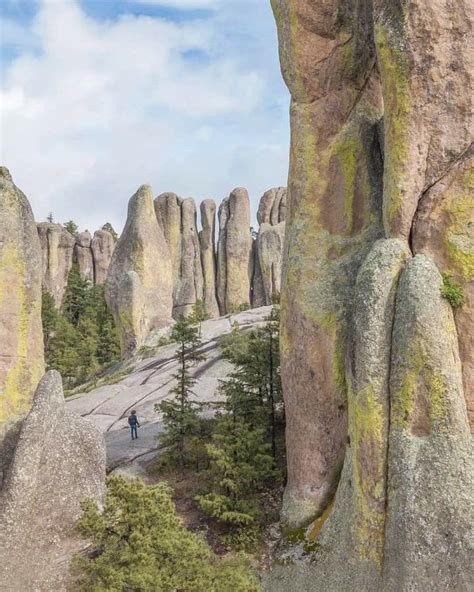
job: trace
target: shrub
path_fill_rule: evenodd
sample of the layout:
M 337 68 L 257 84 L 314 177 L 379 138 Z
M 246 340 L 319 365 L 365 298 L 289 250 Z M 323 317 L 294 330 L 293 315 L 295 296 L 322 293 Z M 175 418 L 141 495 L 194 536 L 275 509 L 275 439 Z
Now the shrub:
M 452 276 L 447 273 L 442 273 L 443 281 L 443 286 L 441 292 L 442 296 L 450 303 L 453 308 L 461 308 L 464 304 L 465 299 L 464 294 L 462 287 L 456 284 L 453 280 Z

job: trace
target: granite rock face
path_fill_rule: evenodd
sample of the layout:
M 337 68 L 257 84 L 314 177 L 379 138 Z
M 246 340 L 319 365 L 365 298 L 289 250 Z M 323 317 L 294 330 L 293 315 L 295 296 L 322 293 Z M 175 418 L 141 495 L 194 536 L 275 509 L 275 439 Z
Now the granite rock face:
M 283 387 L 285 395 L 287 419 L 288 474 L 283 516 L 290 525 L 302 524 L 324 510 L 336 487 L 343 460 L 347 433 L 347 390 L 344 366 L 344 355 L 348 339 L 348 319 L 358 267 L 374 241 L 382 235 L 381 203 L 382 197 L 382 159 L 377 127 L 382 114 L 381 88 L 376 70 L 371 8 L 367 1 L 348 6 L 340 0 L 326 2 L 303 0 L 272 0 L 278 28 L 282 72 L 291 94 L 291 122 L 292 132 L 281 309 L 282 323 L 281 346 Z
M 203 278 L 203 296 L 205 308 L 208 315 L 212 318 L 219 317 L 219 308 L 217 303 L 216 288 L 216 260 L 215 245 L 216 223 L 216 206 L 214 200 L 208 199 L 202 202 L 200 206 L 202 229 L 199 234 L 199 238 L 201 251 L 201 258 Z
M 105 487 L 105 448 L 102 436 L 90 422 L 68 411 L 65 407 L 60 374 L 51 370 L 42 379 L 35 394 L 32 408 L 23 424 L 10 469 L 0 494 L 0 589 L 11 592 L 22 592 L 26 590 L 35 590 L 39 592 L 62 591 L 71 590 L 69 562 L 73 554 L 84 548 L 84 542 L 78 539 L 74 526 L 81 515 L 80 502 L 87 497 L 100 503 Z
M 276 566 L 265 582 L 265 591 L 278 592 L 321 590 L 328 592 L 393 592 L 401 590 L 468 591 L 474 587 L 474 571 L 472 567 L 474 508 L 474 463 L 467 408 L 472 407 L 472 169 L 470 99 L 461 89 L 470 87 L 472 64 L 468 57 L 467 32 L 473 18 L 467 2 L 437 2 L 436 9 L 425 2 L 396 3 L 378 0 L 350 4 L 340 1 L 272 0 L 278 27 L 283 74 L 292 94 L 292 138 L 282 304 L 282 374 L 287 416 L 288 480 L 282 517 L 290 527 L 310 524 L 305 536 L 318 549 L 294 566 Z M 465 306 L 454 311 L 443 295 L 442 271 L 452 276 L 465 295 Z M 334 421 L 334 406 L 339 400 L 330 377 L 348 401 L 348 427 Z M 340 477 L 338 455 L 330 456 L 330 448 L 346 453 Z M 362 208 L 352 208 L 363 195 L 370 208 L 361 218 Z M 304 345 L 299 352 L 298 335 L 305 335 Z M 331 471 L 338 490 L 328 486 Z
M 257 240 L 257 249 L 262 280 L 264 297 L 264 305 L 269 305 L 273 302 L 275 298 L 279 297 L 281 292 L 281 283 L 283 256 L 285 233 L 285 222 L 281 222 L 273 226 L 266 223 L 261 224 Z
M 140 325 L 140 334 L 136 336 L 136 347 L 140 346 L 151 329 L 163 327 L 171 323 L 173 282 L 170 253 L 162 230 L 157 221 L 154 208 L 152 191 L 149 186 L 141 186 L 129 202 L 127 221 L 123 232 L 116 245 L 109 268 L 106 286 L 106 296 L 108 304 L 114 315 L 118 327 L 122 334 L 123 355 L 128 355 L 126 334 L 130 325 L 136 326 L 134 320 L 136 312 L 133 306 L 124 311 L 121 287 L 125 275 L 135 271 L 141 287 L 136 291 L 142 293 L 138 300 L 144 304 L 143 321 Z
M 108 270 L 115 246 L 115 242 L 112 234 L 105 230 L 99 230 L 95 232 L 91 242 L 91 246 L 94 268 L 94 283 L 97 285 L 101 285 L 106 282 Z
M 182 199 L 172 193 L 165 193 L 155 198 L 155 210 L 157 218 L 167 242 L 171 257 L 173 272 L 173 317 L 178 318 L 190 314 L 198 300 L 203 300 L 203 277 L 200 244 L 197 228 L 197 217 L 194 199 Z
M 248 192 L 243 188 L 236 188 L 231 192 L 230 196 L 223 201 L 219 209 L 219 226 L 220 230 L 217 257 L 217 296 L 221 314 L 229 313 L 237 310 L 242 306 L 250 303 L 250 286 L 252 270 L 252 239 L 250 231 L 250 206 Z
M 57 307 L 61 307 L 66 287 L 69 273 L 72 267 L 73 261 L 75 238 L 59 224 L 44 222 L 37 225 L 41 245 L 42 253 L 43 289 L 51 294 Z
M 6 168 L 0 166 L 0 403 L 0 478 L 9 461 L 21 421 L 29 410 L 35 389 L 44 371 L 43 340 L 41 317 L 41 248 L 31 207 L 25 195 L 14 184 L 9 172 Z
M 260 225 L 264 223 L 275 225 L 285 221 L 286 217 L 287 188 L 280 187 L 271 189 L 264 193 L 260 201 L 257 213 L 257 220 Z
M 74 250 L 74 259 L 78 265 L 81 278 L 91 283 L 94 283 L 94 269 L 93 254 L 91 249 L 92 235 L 87 231 L 78 234 L 75 241 Z

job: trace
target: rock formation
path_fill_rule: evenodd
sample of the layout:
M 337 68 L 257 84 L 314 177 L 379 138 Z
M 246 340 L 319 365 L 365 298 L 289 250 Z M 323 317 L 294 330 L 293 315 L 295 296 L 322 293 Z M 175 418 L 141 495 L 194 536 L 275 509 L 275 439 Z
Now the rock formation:
M 278 27 L 283 74 L 292 94 L 292 142 L 282 304 L 282 374 L 287 416 L 288 482 L 282 516 L 290 527 L 310 524 L 306 534 L 317 549 L 303 564 L 275 568 L 264 585 L 271 592 L 294 592 L 302 590 L 392 592 L 401 590 L 470 591 L 474 585 L 472 564 L 474 465 L 468 415 L 472 361 L 472 204 L 468 177 L 472 167 L 469 108 L 472 68 L 468 56 L 468 2 L 440 2 L 435 11 L 419 0 L 401 5 L 379 0 L 348 4 L 342 1 L 272 0 Z M 441 271 L 451 274 L 467 298 L 455 315 L 444 295 Z M 378 137 L 383 138 L 383 173 L 381 163 Z M 383 125 L 378 122 L 383 98 Z
M 31 207 L 25 195 L 16 187 L 8 170 L 0 166 L 0 401 L 0 483 L 3 471 L 8 464 L 21 421 L 29 410 L 36 386 L 44 371 L 43 342 L 41 315 L 41 250 Z
M 201 251 L 201 258 L 203 278 L 203 295 L 205 308 L 208 315 L 212 318 L 219 316 L 219 308 L 217 303 L 216 290 L 216 265 L 215 242 L 216 216 L 216 206 L 214 200 L 208 199 L 202 202 L 200 206 L 202 229 L 199 234 L 199 238 Z
M 60 374 L 51 370 L 41 381 L 34 397 L 33 406 L 23 424 L 10 469 L 0 493 L 0 589 L 11 592 L 31 590 L 46 592 L 53 590 L 64 592 L 71 589 L 71 584 L 68 563 L 72 555 L 84 548 L 84 542 L 79 539 L 74 527 L 81 514 L 80 502 L 87 498 L 100 502 L 105 488 L 105 448 L 102 436 L 91 423 L 65 409 Z
M 232 191 L 229 198 L 224 199 L 219 209 L 219 238 L 217 256 L 217 296 L 221 314 L 232 312 L 237 310 L 242 306 L 250 303 L 250 285 L 252 270 L 252 238 L 250 232 L 250 207 L 248 193 L 244 188 L 237 188 Z
M 268 223 L 266 224 L 276 225 L 286 220 L 286 212 L 287 190 L 288 189 L 280 187 L 271 189 L 265 192 L 260 201 L 257 216 L 258 224 Z
M 103 285 L 106 281 L 108 270 L 115 246 L 115 242 L 111 233 L 105 230 L 99 230 L 95 232 L 91 242 L 91 246 L 94 268 L 94 283 L 97 285 Z
M 159 328 L 171 323 L 173 280 L 170 253 L 162 230 L 156 219 L 151 187 L 142 185 L 129 202 L 127 221 L 123 232 L 116 245 L 109 268 L 106 286 L 106 297 L 122 336 L 122 355 L 129 353 L 130 338 L 133 338 L 135 347 L 139 347 L 150 330 L 155 328 Z M 135 272 L 139 279 L 133 279 L 134 293 L 130 305 L 138 297 L 139 303 L 143 302 L 143 311 L 142 322 L 137 325 L 131 318 L 137 314 L 133 306 L 123 307 L 124 297 L 123 291 L 124 277 L 130 272 Z M 138 332 L 131 337 L 129 331 L 130 327 L 134 327 Z
M 273 226 L 267 223 L 261 224 L 256 242 L 257 244 L 258 262 L 262 280 L 264 299 L 263 305 L 270 305 L 280 295 L 281 289 L 282 266 L 284 241 L 285 237 L 285 222 L 281 222 Z
M 197 217 L 194 199 L 182 199 L 172 193 L 165 193 L 155 198 L 155 212 L 169 247 L 172 262 L 174 287 L 173 292 L 173 317 L 178 318 L 182 316 L 186 316 L 192 312 L 197 301 L 203 299 L 203 272 L 201 260 L 200 245 L 197 227 Z
M 382 192 L 382 160 L 377 128 L 382 112 L 381 90 L 375 65 L 375 47 L 370 26 L 358 27 L 360 22 L 371 23 L 371 11 L 367 1 L 359 3 L 350 10 L 342 10 L 342 0 L 334 0 L 324 3 L 305 0 L 273 0 L 279 34 L 282 71 L 292 96 L 291 109 L 292 140 L 289 179 L 289 208 L 286 218 L 286 251 L 282 299 L 282 376 L 287 408 L 288 482 L 285 494 L 284 515 L 289 524 L 302 524 L 323 510 L 334 493 L 343 461 L 347 431 L 347 391 L 344 370 L 344 358 L 348 337 L 347 321 L 358 267 L 372 244 L 383 233 L 380 207 Z
M 61 306 L 64 295 L 69 273 L 72 266 L 75 241 L 75 238 L 59 224 L 45 222 L 37 224 L 42 251 L 43 289 L 51 294 L 57 307 Z
M 74 250 L 74 259 L 78 265 L 81 278 L 92 283 L 94 282 L 94 267 L 93 256 L 91 248 L 92 236 L 87 230 L 78 234 L 75 241 Z

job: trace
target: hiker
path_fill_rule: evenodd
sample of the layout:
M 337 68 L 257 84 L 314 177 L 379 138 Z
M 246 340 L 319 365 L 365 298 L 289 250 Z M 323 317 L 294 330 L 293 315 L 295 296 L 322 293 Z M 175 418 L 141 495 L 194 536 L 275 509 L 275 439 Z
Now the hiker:
M 140 425 L 137 418 L 135 410 L 132 410 L 130 415 L 128 418 L 128 422 L 131 429 L 131 436 L 132 440 L 137 439 L 138 437 L 138 432 L 137 430 Z

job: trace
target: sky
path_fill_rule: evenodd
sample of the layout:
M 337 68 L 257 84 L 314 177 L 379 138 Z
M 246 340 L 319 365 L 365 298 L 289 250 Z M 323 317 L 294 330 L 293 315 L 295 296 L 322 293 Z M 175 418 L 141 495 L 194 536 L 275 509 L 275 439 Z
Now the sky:
M 150 184 L 156 195 L 169 190 L 183 197 L 194 197 L 198 203 L 209 196 L 219 203 L 236 186 L 245 186 L 250 192 L 254 222 L 259 199 L 266 189 L 287 184 L 289 139 L 289 97 L 280 75 L 275 25 L 268 0 L 0 0 L 0 160 L 29 199 L 39 222 L 51 212 L 58 223 L 73 219 L 81 229 L 94 230 L 110 221 L 119 231 L 124 224 L 128 199 L 141 184 Z

